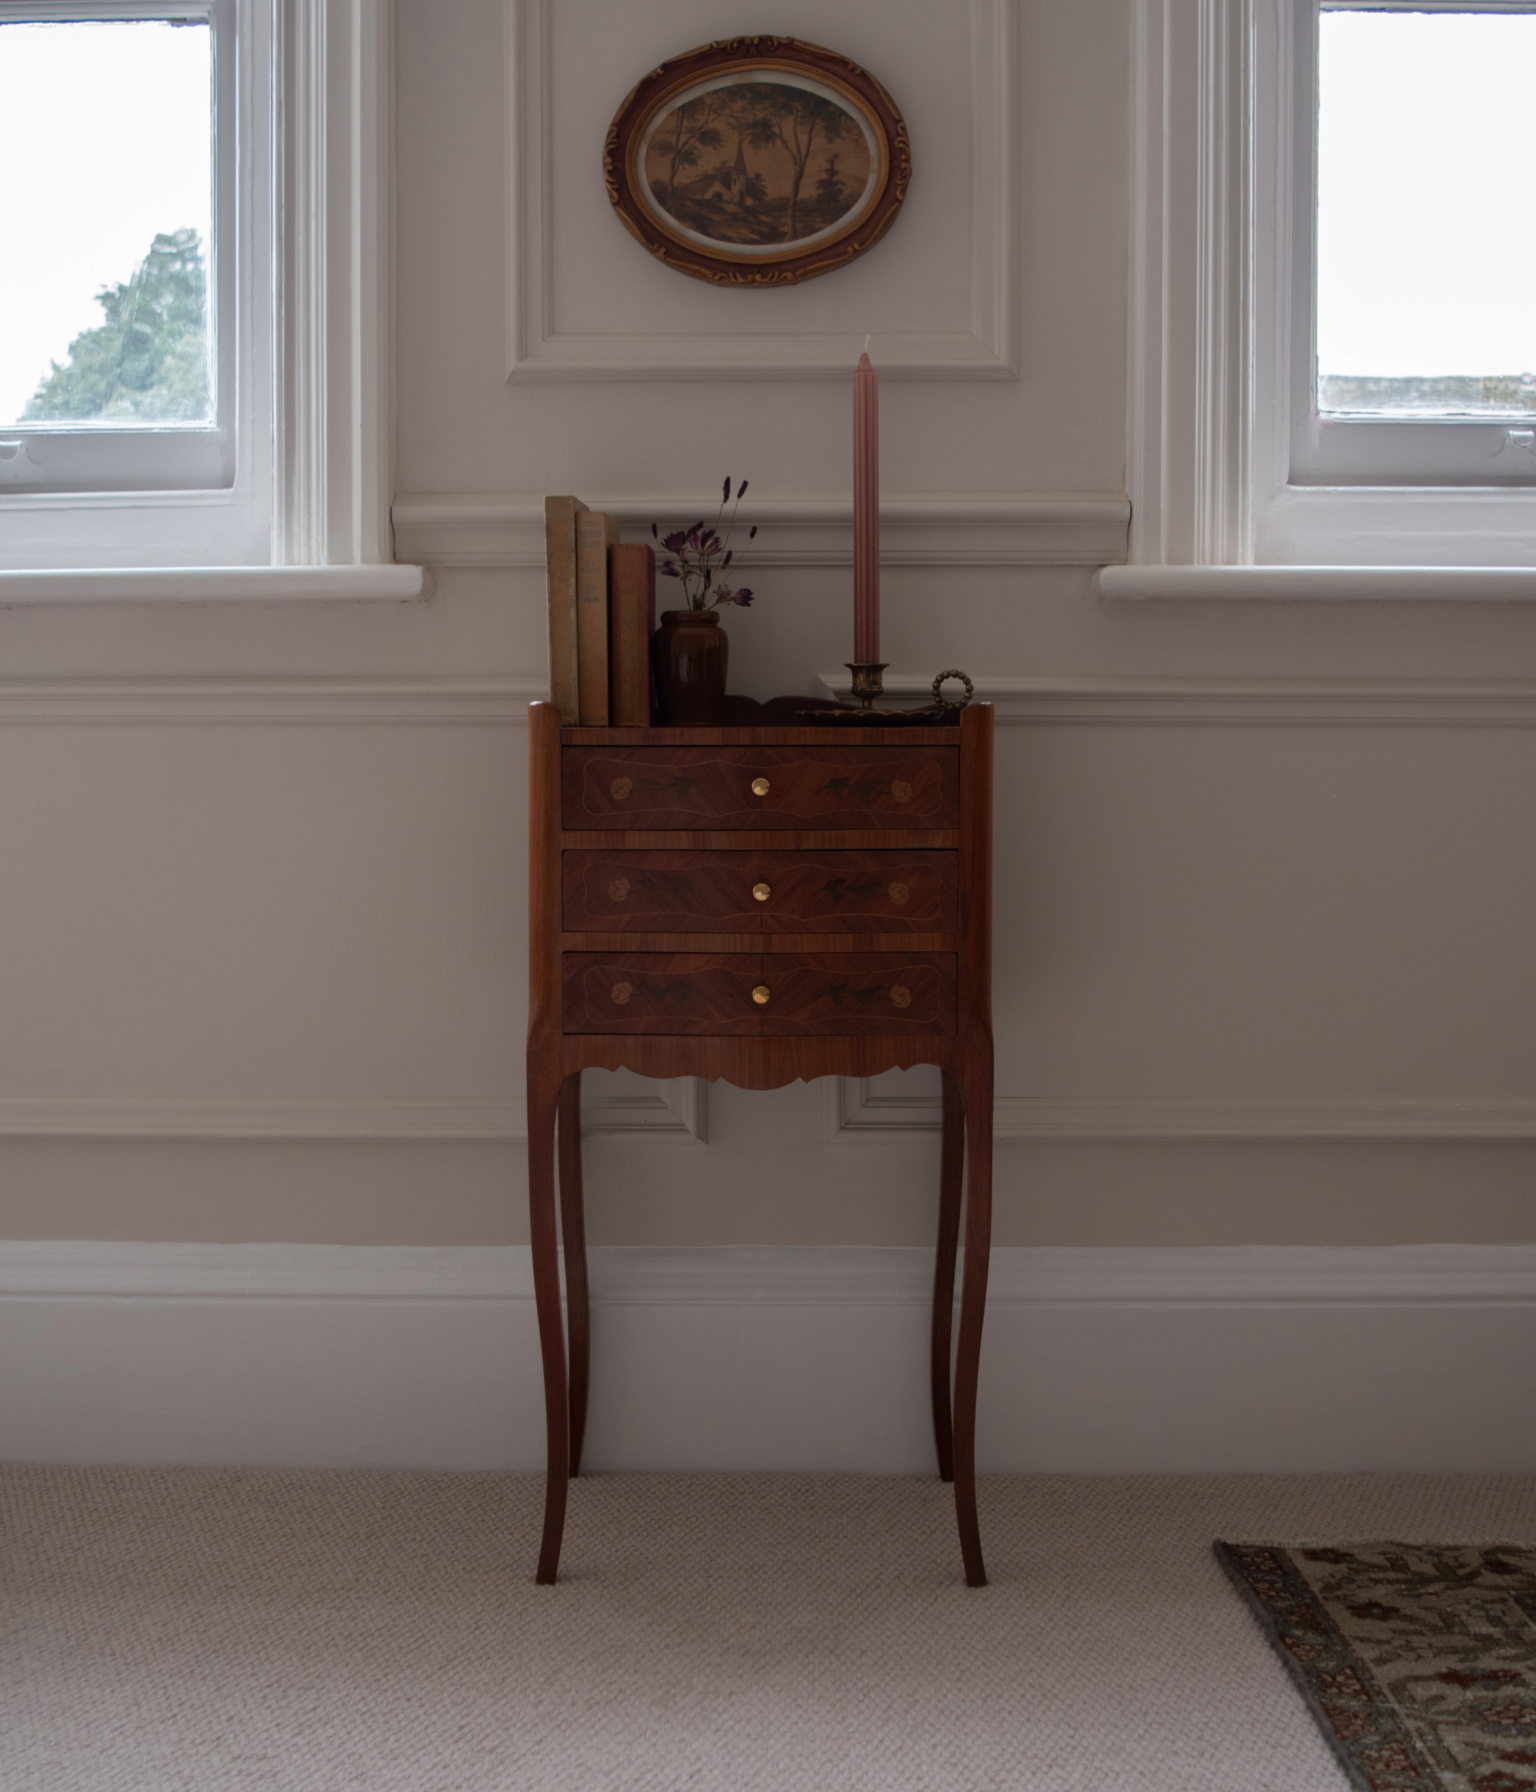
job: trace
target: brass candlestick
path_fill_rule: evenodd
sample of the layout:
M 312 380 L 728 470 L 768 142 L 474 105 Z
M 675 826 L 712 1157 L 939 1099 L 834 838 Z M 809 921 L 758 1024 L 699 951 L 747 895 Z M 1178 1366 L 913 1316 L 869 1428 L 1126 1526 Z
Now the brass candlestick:
M 845 662 L 852 676 L 852 693 L 862 707 L 867 710 L 873 707 L 876 700 L 883 695 L 883 673 L 889 662 L 875 662 L 865 663 Z

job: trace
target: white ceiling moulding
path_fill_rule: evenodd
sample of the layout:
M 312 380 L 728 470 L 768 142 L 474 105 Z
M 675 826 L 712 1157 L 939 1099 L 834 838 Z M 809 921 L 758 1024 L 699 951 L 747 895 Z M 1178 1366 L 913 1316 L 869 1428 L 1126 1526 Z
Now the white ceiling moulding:
M 0 570 L 0 608 L 65 604 L 177 603 L 226 604 L 233 601 L 283 604 L 322 602 L 415 602 L 428 595 L 428 583 L 420 565 L 360 564 L 343 566 L 205 567 L 160 567 Z
M 886 566 L 1102 565 L 1125 558 L 1130 503 L 1123 495 L 1083 493 L 937 494 L 885 493 L 881 501 L 881 560 Z M 535 494 L 421 494 L 397 496 L 392 513 L 398 552 L 430 565 L 544 565 L 543 497 Z M 796 494 L 756 497 L 740 511 L 742 528 L 756 522 L 763 532 L 751 550 L 755 566 L 844 566 L 852 564 L 852 499 Z M 587 503 L 618 518 L 631 539 L 647 539 L 651 521 L 673 525 L 715 515 L 719 496 L 592 494 Z
M 975 681 L 975 700 L 993 703 L 999 725 L 1297 726 L 1320 725 L 1479 727 L 1536 725 L 1536 681 L 1281 679 L 1031 678 L 981 674 Z M 886 695 L 906 703 L 930 695 L 931 677 L 890 671 L 884 677 Z M 822 694 L 848 695 L 847 671 L 823 671 L 817 680 Z M 946 693 L 956 696 L 959 688 L 952 680 Z
M 507 349 L 510 381 L 566 380 L 848 378 L 866 341 L 883 379 L 1014 380 L 1017 305 L 1015 64 L 1013 0 L 970 0 L 965 12 L 969 41 L 969 85 L 965 98 L 969 129 L 969 290 L 965 316 L 951 330 L 874 331 L 850 313 L 846 329 L 828 331 L 700 330 L 561 331 L 556 308 L 556 260 L 563 250 L 554 228 L 554 125 L 557 107 L 553 41 L 554 0 L 505 0 L 508 116 Z M 643 254 L 611 219 L 615 251 Z M 686 28 L 672 52 L 688 47 Z M 621 85 L 608 111 L 623 98 Z M 605 263 L 602 279 L 615 277 Z
M 363 679 L 253 678 L 150 680 L 133 678 L 82 680 L 28 679 L 0 680 L 0 725 L 322 724 L 407 725 L 419 724 L 525 726 L 527 704 L 548 695 L 544 677 L 489 680 L 420 677 Z

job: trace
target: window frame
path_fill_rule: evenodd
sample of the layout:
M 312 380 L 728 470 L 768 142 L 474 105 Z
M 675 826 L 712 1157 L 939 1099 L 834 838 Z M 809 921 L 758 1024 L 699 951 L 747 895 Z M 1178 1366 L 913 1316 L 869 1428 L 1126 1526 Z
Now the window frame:
M 1288 324 L 1290 445 L 1288 483 L 1296 487 L 1342 485 L 1501 487 L 1536 484 L 1536 456 L 1511 450 L 1511 431 L 1530 430 L 1535 419 L 1514 414 L 1498 417 L 1357 417 L 1320 413 L 1316 402 L 1317 216 L 1320 98 L 1320 22 L 1325 11 L 1506 14 L 1536 16 L 1536 0 L 1292 0 L 1289 85 L 1292 97 L 1290 188 L 1290 308 Z
M 1536 488 L 1505 483 L 1299 482 L 1291 476 L 1291 325 L 1295 295 L 1296 9 L 1316 0 L 1133 0 L 1132 188 L 1128 438 L 1132 569 L 1106 569 L 1098 586 L 1105 595 L 1141 596 L 1134 566 L 1353 568 L 1407 566 L 1532 568 L 1529 595 L 1536 598 Z M 1343 596 L 1348 580 L 1320 578 L 1319 595 Z M 1144 595 L 1168 596 L 1165 579 L 1155 579 Z
M 236 101 L 240 123 L 233 178 L 239 237 L 233 309 L 238 355 L 233 483 L 215 488 L 82 492 L 0 487 L 0 604 L 143 599 L 148 573 L 167 568 L 167 596 L 416 599 L 426 590 L 420 568 L 394 566 L 389 516 L 393 469 L 393 363 L 391 334 L 392 8 L 389 0 L 233 0 Z
M 234 0 L 0 0 L 0 23 L 121 23 L 174 20 L 205 22 L 210 32 L 211 222 L 205 257 L 208 274 L 208 323 L 213 342 L 215 413 L 210 422 L 149 424 L 139 427 L 82 421 L 19 422 L 0 428 L 0 436 L 22 467 L 39 469 L 24 481 L 32 492 L 100 493 L 130 491 L 219 489 L 233 486 L 237 459 L 237 422 L 251 398 L 239 390 L 238 372 L 244 359 L 237 351 L 236 293 L 246 258 L 237 252 L 243 209 L 236 200 L 237 144 L 249 134 L 240 114 L 237 70 L 244 61 L 237 45 Z

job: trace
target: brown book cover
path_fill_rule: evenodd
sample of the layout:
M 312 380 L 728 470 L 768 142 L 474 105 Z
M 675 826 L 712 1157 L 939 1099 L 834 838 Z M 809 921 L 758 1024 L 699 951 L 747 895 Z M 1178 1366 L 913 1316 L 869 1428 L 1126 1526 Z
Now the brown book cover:
M 651 720 L 649 648 L 655 625 L 655 554 L 650 544 L 618 544 L 609 549 L 610 587 L 610 657 L 611 719 L 614 726 L 648 726 Z
M 584 511 L 576 517 L 577 654 L 579 723 L 584 726 L 607 726 L 609 722 L 609 658 L 608 551 L 620 538 L 618 521 L 599 511 Z
M 545 496 L 550 701 L 559 709 L 563 725 L 574 726 L 579 721 L 577 622 L 576 516 L 587 508 L 573 496 Z

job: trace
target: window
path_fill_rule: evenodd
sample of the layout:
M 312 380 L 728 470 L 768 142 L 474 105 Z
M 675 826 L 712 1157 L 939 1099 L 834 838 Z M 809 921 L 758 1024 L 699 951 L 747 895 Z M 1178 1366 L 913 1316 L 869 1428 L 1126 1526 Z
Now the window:
M 1296 7 L 1297 163 L 1292 241 L 1299 263 L 1292 320 L 1291 477 L 1295 483 L 1503 484 L 1536 481 L 1536 232 L 1536 164 L 1530 155 L 1526 97 L 1536 89 L 1536 9 L 1324 0 L 1319 8 Z
M 413 596 L 422 588 L 418 570 L 390 567 L 388 290 L 389 8 L 373 0 L 0 0 L 0 108 L 17 165 L 0 201 L 8 277 L 0 291 L 0 603 L 98 595 L 153 593 L 143 569 L 231 569 L 224 581 L 169 581 L 178 595 Z
M 227 3 L 159 9 L 159 16 L 60 20 L 9 18 L 0 23 L 0 111 L 17 141 L 51 146 L 30 164 L 27 178 L 0 185 L 0 234 L 11 267 L 24 273 L 0 286 L 0 427 L 10 451 L 0 477 L 41 490 L 91 491 L 229 486 L 234 476 L 234 120 L 230 15 Z
M 1536 197 L 1525 102 L 1536 67 L 1535 0 L 1135 0 L 1130 465 L 1133 563 L 1170 568 L 1477 567 L 1465 588 L 1490 591 L 1490 568 L 1536 568 L 1536 247 L 1527 223 Z M 1137 594 L 1135 567 L 1105 573 L 1100 589 Z M 1505 579 L 1500 594 L 1536 596 L 1536 570 Z M 1304 596 L 1307 582 L 1268 576 L 1250 586 Z M 1145 594 L 1175 595 L 1173 575 L 1144 578 Z

